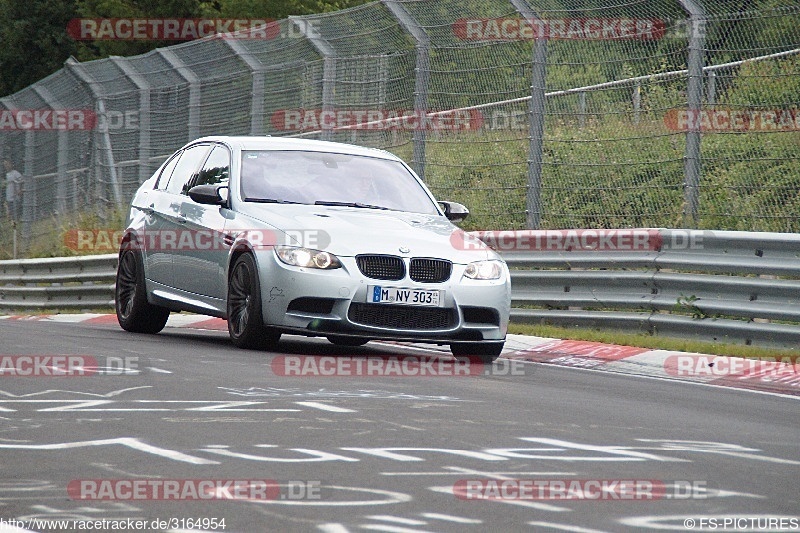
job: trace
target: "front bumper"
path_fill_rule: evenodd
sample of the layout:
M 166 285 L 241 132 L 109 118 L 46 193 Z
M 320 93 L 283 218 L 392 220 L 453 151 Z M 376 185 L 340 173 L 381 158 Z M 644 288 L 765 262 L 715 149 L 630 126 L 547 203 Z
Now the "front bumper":
M 339 257 L 343 268 L 328 270 L 321 270 L 289 266 L 279 261 L 270 250 L 257 254 L 265 324 L 289 332 L 315 336 L 339 335 L 375 339 L 400 340 L 446 344 L 452 342 L 503 341 L 506 336 L 510 306 L 510 279 L 507 269 L 499 280 L 473 280 L 463 277 L 465 265 L 454 264 L 450 278 L 444 283 L 419 283 L 406 277 L 397 281 L 387 281 L 368 278 L 360 272 L 353 257 Z M 435 307 L 368 303 L 368 287 L 376 285 L 414 289 L 442 290 L 440 306 Z

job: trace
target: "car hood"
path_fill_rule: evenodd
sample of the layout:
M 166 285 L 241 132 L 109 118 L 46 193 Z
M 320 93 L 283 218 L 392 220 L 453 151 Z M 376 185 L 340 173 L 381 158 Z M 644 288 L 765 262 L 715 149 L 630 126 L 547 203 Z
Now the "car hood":
M 466 264 L 472 261 L 499 257 L 478 239 L 472 239 L 443 216 L 359 208 L 331 206 L 256 204 L 245 203 L 238 211 L 249 218 L 294 237 L 300 246 L 298 237 L 303 239 L 302 245 L 328 251 L 338 256 L 346 257 L 364 253 L 398 255 L 412 257 L 432 257 L 445 258 L 457 263 Z

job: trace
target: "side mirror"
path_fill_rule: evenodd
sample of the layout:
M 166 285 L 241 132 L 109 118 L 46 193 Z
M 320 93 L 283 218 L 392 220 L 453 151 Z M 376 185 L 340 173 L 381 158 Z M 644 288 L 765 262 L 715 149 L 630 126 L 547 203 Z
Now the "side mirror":
M 228 187 L 224 185 L 198 185 L 191 188 L 188 192 L 189 197 L 194 201 L 200 204 L 212 205 L 227 206 L 228 202 Z
M 452 222 L 460 222 L 467 218 L 469 211 L 466 206 L 459 203 L 446 201 L 440 201 L 439 204 L 443 208 L 445 216 Z

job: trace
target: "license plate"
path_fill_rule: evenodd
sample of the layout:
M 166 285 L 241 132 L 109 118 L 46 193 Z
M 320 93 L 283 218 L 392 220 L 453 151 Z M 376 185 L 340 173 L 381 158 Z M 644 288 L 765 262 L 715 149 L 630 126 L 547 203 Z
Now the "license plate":
M 368 297 L 368 301 L 372 303 L 401 304 L 406 305 L 429 306 L 440 306 L 440 295 L 441 291 L 436 290 L 375 286 L 369 286 L 370 291 Z

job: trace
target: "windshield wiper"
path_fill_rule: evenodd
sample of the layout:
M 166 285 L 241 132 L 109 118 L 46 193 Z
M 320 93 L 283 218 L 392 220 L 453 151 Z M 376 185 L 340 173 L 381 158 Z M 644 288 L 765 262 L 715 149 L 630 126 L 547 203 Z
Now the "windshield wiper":
M 289 204 L 302 204 L 302 202 L 291 201 L 287 200 L 280 199 L 264 198 L 259 198 L 247 197 L 243 200 L 247 202 L 262 203 L 266 203 Z
M 387 210 L 391 210 L 391 208 L 376 205 L 366 204 L 358 202 L 348 202 L 326 201 L 319 200 L 315 201 L 314 205 L 333 206 L 339 206 L 372 209 Z

